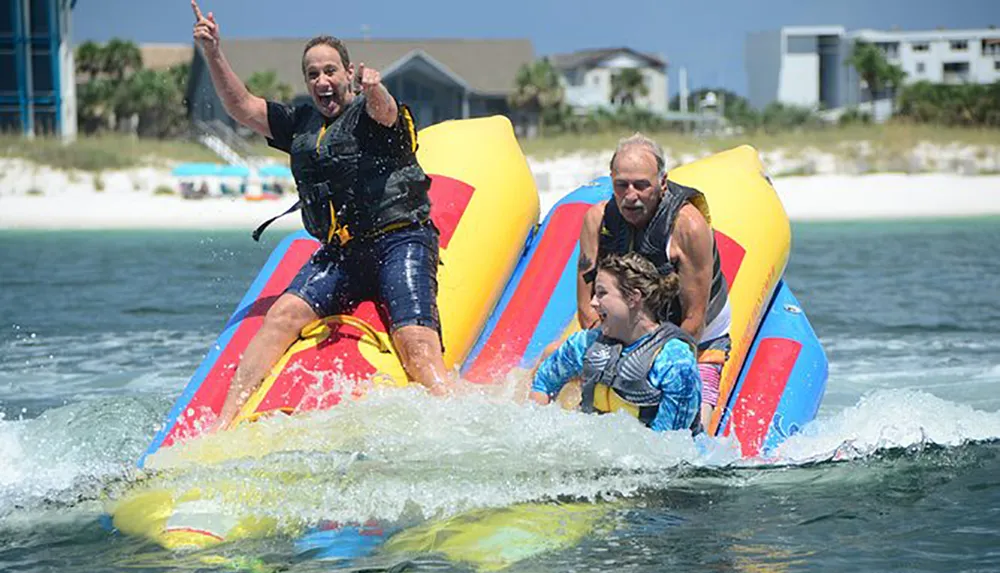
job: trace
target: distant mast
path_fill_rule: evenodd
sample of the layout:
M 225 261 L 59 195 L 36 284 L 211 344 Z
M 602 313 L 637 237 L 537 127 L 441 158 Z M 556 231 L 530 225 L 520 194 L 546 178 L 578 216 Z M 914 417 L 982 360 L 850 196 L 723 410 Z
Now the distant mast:
M 688 110 L 688 99 L 689 95 L 688 91 L 687 72 L 685 67 L 679 67 L 679 95 L 680 111 L 686 113 Z

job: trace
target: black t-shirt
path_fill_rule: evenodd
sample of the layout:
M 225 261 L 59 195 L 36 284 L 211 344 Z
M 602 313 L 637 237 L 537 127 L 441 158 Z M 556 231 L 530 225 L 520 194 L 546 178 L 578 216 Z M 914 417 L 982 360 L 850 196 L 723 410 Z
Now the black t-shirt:
M 355 134 L 365 151 L 379 155 L 414 155 L 415 146 L 415 128 L 404 120 L 403 106 L 397 102 L 399 113 L 396 123 L 392 126 L 387 127 L 370 117 L 366 109 L 362 110 Z M 290 153 L 293 138 L 311 122 L 314 115 L 321 115 L 310 102 L 294 106 L 271 101 L 267 101 L 267 118 L 272 137 L 267 139 L 268 145 L 273 148 Z M 351 105 L 364 105 L 363 96 L 357 96 Z M 338 118 L 324 118 L 327 126 Z

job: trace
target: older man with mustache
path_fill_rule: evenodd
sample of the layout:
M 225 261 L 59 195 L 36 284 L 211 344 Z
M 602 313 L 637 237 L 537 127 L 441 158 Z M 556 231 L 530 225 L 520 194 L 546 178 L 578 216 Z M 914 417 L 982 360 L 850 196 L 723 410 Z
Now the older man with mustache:
M 582 328 L 591 328 L 601 320 L 590 304 L 598 261 L 607 255 L 637 252 L 653 262 L 661 274 L 679 273 L 680 291 L 670 308 L 668 319 L 698 341 L 698 366 L 703 381 L 701 423 L 707 426 L 718 400 L 721 371 L 731 347 L 729 332 L 731 317 L 727 286 L 721 272 L 720 260 L 711 228 L 707 202 L 702 192 L 667 180 L 663 152 L 658 144 L 639 133 L 620 141 L 610 163 L 614 199 L 596 204 L 586 212 L 580 238 L 580 254 L 578 270 L 578 318 Z

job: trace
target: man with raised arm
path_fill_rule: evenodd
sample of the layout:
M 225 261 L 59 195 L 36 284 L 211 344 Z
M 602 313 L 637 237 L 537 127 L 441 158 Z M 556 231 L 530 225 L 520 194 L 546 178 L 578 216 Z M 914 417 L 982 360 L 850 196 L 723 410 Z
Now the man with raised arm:
M 237 368 L 219 418 L 218 427 L 228 426 L 277 360 L 297 338 L 302 328 L 318 318 L 350 312 L 361 300 L 375 300 L 388 315 L 391 337 L 407 375 L 436 395 L 447 394 L 437 302 L 438 231 L 430 220 L 429 179 L 416 161 L 416 132 L 410 112 L 387 91 L 377 70 L 351 64 L 347 48 L 339 39 L 321 35 L 306 42 L 300 66 L 311 103 L 293 107 L 251 95 L 222 52 L 218 22 L 211 11 L 206 17 L 192 0 L 195 21 L 193 36 L 206 61 L 215 88 L 229 116 L 268 139 L 268 144 L 289 154 L 305 229 L 323 244 L 266 313 L 262 327 L 248 345 Z

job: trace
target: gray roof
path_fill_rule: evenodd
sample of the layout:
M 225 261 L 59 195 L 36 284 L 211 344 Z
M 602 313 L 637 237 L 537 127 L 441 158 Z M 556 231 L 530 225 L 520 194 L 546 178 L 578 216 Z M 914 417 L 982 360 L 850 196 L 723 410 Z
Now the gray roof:
M 608 57 L 624 52 L 647 61 L 650 66 L 662 69 L 667 67 L 666 59 L 658 55 L 644 53 L 625 47 L 608 48 L 584 50 L 563 54 L 553 54 L 548 57 L 553 66 L 561 70 L 569 70 L 578 68 L 582 66 L 594 66 Z
M 476 93 L 503 95 L 513 92 L 515 76 L 521 65 L 534 61 L 534 49 L 529 39 L 487 40 L 454 39 L 401 40 L 369 40 L 344 38 L 352 63 L 362 62 L 381 71 L 416 51 L 422 51 L 460 78 Z M 275 70 L 279 80 L 290 85 L 297 91 L 303 90 L 301 67 L 302 50 L 308 38 L 292 39 L 224 39 L 222 45 L 224 53 L 239 77 L 246 79 L 256 71 Z

